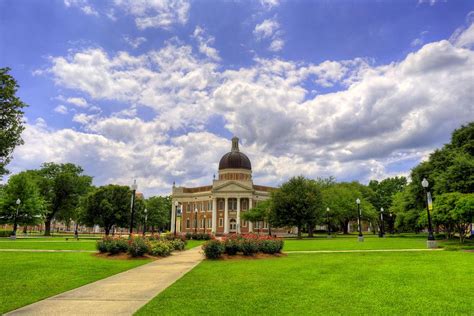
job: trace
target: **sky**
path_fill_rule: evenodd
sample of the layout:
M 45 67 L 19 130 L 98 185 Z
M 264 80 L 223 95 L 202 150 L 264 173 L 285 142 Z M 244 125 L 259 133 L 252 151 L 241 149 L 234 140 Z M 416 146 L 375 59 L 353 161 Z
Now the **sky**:
M 334 176 L 338 181 L 359 181 L 366 184 L 369 180 L 409 174 L 411 168 L 427 158 L 430 152 L 448 142 L 453 129 L 474 120 L 474 1 L 448 0 L 348 1 L 218 0 L 0 0 L 0 67 L 9 67 L 20 85 L 18 96 L 30 106 L 25 110 L 26 128 L 22 135 L 25 143 L 15 149 L 9 168 L 12 174 L 39 167 L 44 162 L 71 162 L 82 166 L 87 174 L 93 176 L 95 185 L 114 184 L 130 185 L 136 178 L 140 190 L 147 196 L 169 194 L 173 183 L 182 186 L 209 185 L 217 171 L 220 157 L 230 150 L 232 136 L 240 137 L 240 150 L 248 155 L 252 163 L 254 184 L 277 186 L 293 176 L 322 177 Z

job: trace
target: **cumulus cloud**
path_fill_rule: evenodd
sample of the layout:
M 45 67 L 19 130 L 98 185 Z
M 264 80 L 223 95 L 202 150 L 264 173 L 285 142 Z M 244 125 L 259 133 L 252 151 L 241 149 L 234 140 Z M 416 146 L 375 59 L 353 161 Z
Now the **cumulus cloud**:
M 68 110 L 66 106 L 62 105 L 58 105 L 54 110 L 54 112 L 61 114 L 67 114 L 68 112 Z
M 284 41 L 281 36 L 282 36 L 282 32 L 280 29 L 280 25 L 277 20 L 276 16 L 272 18 L 264 20 L 262 23 L 256 25 L 253 33 L 257 40 L 260 41 L 268 38 L 271 42 L 269 48 L 270 51 L 277 52 L 281 50 L 284 46 Z
M 197 26 L 193 32 L 193 36 L 197 41 L 199 45 L 199 51 L 204 55 L 215 61 L 220 61 L 220 59 L 219 54 L 217 50 L 211 46 L 214 42 L 215 38 L 212 36 L 207 35 L 204 29 L 199 26 Z
M 185 25 L 188 19 L 190 4 L 187 0 L 166 0 L 168 1 L 160 0 L 114 0 L 115 6 L 126 12 L 126 13 L 135 17 L 136 26 L 141 30 L 149 28 L 158 28 L 169 29 L 174 25 L 177 24 Z
M 65 101 L 78 107 L 85 108 L 89 107 L 87 102 L 84 98 L 78 97 L 70 97 L 65 100 Z
M 129 36 L 124 36 L 124 41 L 133 48 L 135 49 L 139 47 L 141 45 L 147 41 L 145 37 L 141 37 L 133 38 Z
M 455 46 L 460 47 L 470 48 L 474 47 L 474 22 L 473 22 L 466 28 L 461 28 L 457 29 L 451 37 L 450 40 Z
M 88 0 L 64 0 L 64 5 L 69 8 L 70 7 L 76 7 L 80 9 L 84 14 L 88 15 L 99 16 L 99 12 L 91 5 L 89 4 Z
M 64 57 L 52 57 L 49 71 L 58 86 L 84 95 L 98 106 L 102 100 L 120 101 L 131 105 L 123 112 L 109 115 L 78 113 L 72 119 L 81 125 L 79 130 L 51 130 L 44 122 L 28 125 L 25 135 L 25 145 L 17 148 L 12 168 L 48 161 L 71 161 L 83 165 L 89 174 L 96 175 L 96 184 L 113 183 L 129 184 L 136 176 L 144 192 L 168 194 L 173 181 L 183 185 L 209 184 L 217 168 L 218 159 L 230 148 L 230 141 L 207 130 L 212 116 L 219 116 L 229 132 L 240 137 L 243 143 L 241 147 L 251 158 L 256 183 L 276 185 L 291 176 L 303 173 L 308 176 L 335 176 L 343 180 L 365 180 L 398 174 L 388 166 L 407 161 L 416 162 L 425 157 L 427 152 L 447 141 L 452 130 L 474 119 L 472 83 L 474 79 L 474 52 L 445 40 L 427 44 L 398 62 L 376 66 L 364 59 L 329 61 L 313 64 L 278 59 L 255 59 L 253 66 L 223 70 L 207 56 L 201 56 L 189 46 L 176 42 L 169 42 L 161 49 L 138 55 L 119 52 L 111 56 L 100 49 L 89 49 Z M 154 116 L 147 121 L 136 116 L 136 108 L 147 107 L 154 111 Z M 325 87 L 335 87 L 331 93 L 310 93 Z M 195 35 L 204 36 L 199 28 Z

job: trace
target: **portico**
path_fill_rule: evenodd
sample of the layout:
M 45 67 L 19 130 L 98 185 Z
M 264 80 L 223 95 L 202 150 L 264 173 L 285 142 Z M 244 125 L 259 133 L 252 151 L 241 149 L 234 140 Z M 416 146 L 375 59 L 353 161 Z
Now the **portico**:
M 212 185 L 192 188 L 173 186 L 172 195 L 172 232 L 204 232 L 219 235 L 234 233 L 244 233 L 253 232 L 254 223 L 241 220 L 241 213 L 247 211 L 259 202 L 267 199 L 273 187 L 253 185 L 251 165 L 247 156 L 239 151 L 238 138 L 234 137 L 232 141 L 232 150 L 221 158 L 219 165 L 219 179 L 214 179 Z

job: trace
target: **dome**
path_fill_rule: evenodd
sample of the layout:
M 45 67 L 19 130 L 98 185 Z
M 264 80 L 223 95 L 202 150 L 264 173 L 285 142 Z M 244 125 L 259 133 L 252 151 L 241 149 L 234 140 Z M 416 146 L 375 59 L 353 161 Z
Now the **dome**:
M 240 152 L 238 144 L 239 140 L 237 137 L 232 137 L 232 146 L 231 151 L 227 153 L 220 159 L 219 166 L 219 170 L 226 169 L 244 169 L 251 170 L 251 164 L 249 159 L 244 153 Z

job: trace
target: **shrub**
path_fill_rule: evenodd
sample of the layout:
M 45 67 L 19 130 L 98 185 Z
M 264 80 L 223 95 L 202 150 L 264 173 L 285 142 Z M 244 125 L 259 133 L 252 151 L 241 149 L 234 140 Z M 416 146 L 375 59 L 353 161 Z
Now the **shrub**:
M 133 239 L 129 240 L 128 249 L 128 253 L 133 257 L 143 256 L 145 254 L 149 251 L 149 246 L 145 239 L 141 237 L 134 237 Z
M 180 251 L 184 250 L 186 243 L 180 239 L 175 239 L 170 241 L 170 245 L 172 248 L 172 250 L 176 250 Z
M 224 244 L 221 241 L 217 240 L 208 240 L 203 246 L 204 253 L 207 259 L 217 259 L 221 257 L 225 250 Z
M 185 235 L 185 237 L 187 240 L 191 240 L 193 236 L 193 234 L 189 232 L 188 231 Z
M 114 254 L 123 253 L 127 252 L 128 248 L 128 241 L 121 238 L 116 238 L 114 239 L 110 239 L 107 243 L 107 252 L 111 253 L 109 254 Z
M 10 230 L 6 230 L 4 231 L 0 231 L 0 237 L 8 237 L 12 235 L 14 233 Z
M 254 254 L 258 252 L 259 250 L 259 243 L 258 239 L 243 238 L 240 243 L 242 253 L 246 256 L 249 256 Z
M 225 238 L 224 245 L 225 249 L 225 253 L 229 255 L 233 255 L 237 254 L 237 252 L 241 251 L 241 248 L 240 241 L 238 238 L 234 237 L 230 237 L 226 239 Z
M 259 245 L 259 251 L 260 251 L 267 254 L 273 254 L 281 252 L 281 250 L 283 246 L 283 241 L 280 239 L 263 239 L 265 240 L 260 240 Z
M 164 241 L 155 241 L 151 243 L 150 247 L 150 251 L 149 253 L 154 256 L 158 256 L 165 257 L 170 255 L 173 250 L 171 242 L 162 240 Z
M 96 246 L 97 250 L 101 253 L 105 253 L 108 252 L 108 248 L 109 240 L 105 238 L 104 239 L 97 241 Z

